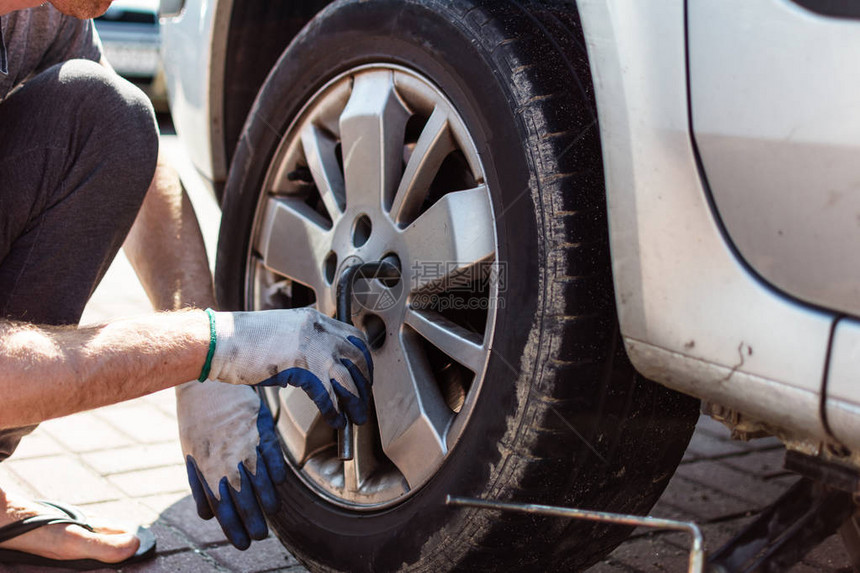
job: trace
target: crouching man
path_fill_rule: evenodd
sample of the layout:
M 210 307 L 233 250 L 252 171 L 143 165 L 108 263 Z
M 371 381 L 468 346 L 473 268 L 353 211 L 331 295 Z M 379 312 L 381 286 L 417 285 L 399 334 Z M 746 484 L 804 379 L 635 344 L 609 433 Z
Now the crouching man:
M 252 386 L 299 386 L 307 392 L 333 427 L 366 422 L 373 367 L 361 332 L 307 309 L 242 313 L 216 312 L 211 276 L 196 217 L 173 169 L 158 161 L 158 135 L 151 107 L 142 93 L 103 65 L 100 43 L 89 19 L 106 11 L 110 0 L 55 0 L 41 6 L 39 0 L 0 0 L 0 407 L 0 462 L 11 455 L 22 438 L 42 421 L 176 387 L 181 440 L 194 498 L 201 518 L 217 517 L 228 539 L 240 549 L 268 535 L 264 513 L 277 510 L 276 484 L 285 479 L 286 469 L 271 415 Z M 61 503 L 40 503 L 0 490 L 0 561 L 91 568 L 125 564 L 154 555 L 155 541 L 147 530 L 129 531 L 88 521 L 80 512 Z M 84 306 L 122 244 L 158 314 L 84 328 L 77 327 Z

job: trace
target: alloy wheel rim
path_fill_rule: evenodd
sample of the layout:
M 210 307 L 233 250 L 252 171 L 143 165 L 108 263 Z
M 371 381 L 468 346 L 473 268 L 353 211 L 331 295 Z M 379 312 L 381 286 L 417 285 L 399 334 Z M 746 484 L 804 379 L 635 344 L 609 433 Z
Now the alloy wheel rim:
M 401 265 L 402 279 L 395 284 L 372 279 L 357 281 L 352 320 L 370 339 L 375 368 L 372 416 L 368 424 L 354 428 L 355 460 L 344 462 L 337 459 L 336 436 L 301 390 L 294 388 L 266 391 L 290 468 L 316 493 L 331 503 L 355 510 L 372 510 L 395 505 L 420 489 L 441 468 L 465 430 L 483 386 L 503 280 L 493 208 L 477 146 L 452 102 L 431 82 L 416 72 L 392 64 L 374 64 L 353 69 L 331 80 L 311 97 L 286 132 L 271 162 L 258 203 L 247 262 L 246 307 L 255 310 L 313 305 L 329 317 L 335 315 L 337 277 L 351 264 L 388 258 Z

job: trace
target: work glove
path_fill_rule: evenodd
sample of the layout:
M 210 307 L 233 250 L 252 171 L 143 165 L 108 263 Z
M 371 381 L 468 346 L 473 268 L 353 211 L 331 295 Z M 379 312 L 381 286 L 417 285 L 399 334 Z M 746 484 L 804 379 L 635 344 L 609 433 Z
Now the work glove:
M 263 512 L 276 512 L 279 505 L 274 486 L 285 481 L 287 470 L 270 411 L 261 398 L 251 387 L 222 384 L 203 384 L 193 381 L 176 388 L 177 410 L 181 443 L 190 485 L 199 516 L 204 519 L 217 518 L 228 540 L 240 550 L 248 549 L 251 539 L 260 540 L 266 538 L 269 530 Z
M 367 422 L 371 393 L 372 361 L 362 333 L 350 325 L 331 319 L 312 309 L 289 309 L 254 312 L 210 312 L 214 345 L 208 379 L 229 383 L 284 387 L 291 385 L 303 389 L 320 410 L 324 419 L 334 428 L 343 428 L 347 420 L 359 425 Z

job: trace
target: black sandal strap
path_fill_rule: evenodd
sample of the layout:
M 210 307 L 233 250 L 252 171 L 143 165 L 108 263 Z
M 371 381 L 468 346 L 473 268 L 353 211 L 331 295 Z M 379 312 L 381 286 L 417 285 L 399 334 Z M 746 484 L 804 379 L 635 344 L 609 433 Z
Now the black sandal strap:
M 58 524 L 68 524 L 77 525 L 90 531 L 94 531 L 92 527 L 80 518 L 84 518 L 80 512 L 76 511 L 71 508 L 50 502 L 38 502 L 49 507 L 54 508 L 66 514 L 66 516 L 54 515 L 39 515 L 31 516 L 4 526 L 0 527 L 0 543 L 4 542 L 44 526 Z
M 62 503 L 43 500 L 37 500 L 36 503 L 53 508 L 65 514 L 69 517 L 78 521 L 88 522 L 87 516 L 78 508 L 72 505 L 60 504 Z M 87 529 L 92 529 L 91 527 Z

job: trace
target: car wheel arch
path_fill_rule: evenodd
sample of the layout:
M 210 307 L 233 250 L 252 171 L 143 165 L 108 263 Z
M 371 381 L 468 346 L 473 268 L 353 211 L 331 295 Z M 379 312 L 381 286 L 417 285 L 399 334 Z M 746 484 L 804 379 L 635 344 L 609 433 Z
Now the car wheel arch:
M 214 34 L 222 36 L 214 40 L 213 45 L 225 46 L 219 68 L 223 70 L 222 99 L 213 108 L 212 123 L 219 126 L 220 141 L 213 142 L 213 146 L 222 146 L 226 166 L 230 165 L 243 127 L 258 92 L 268 74 L 288 45 L 303 27 L 332 0 L 255 0 L 231 3 L 227 25 L 217 27 Z M 216 194 L 220 202 L 224 181 L 216 182 Z

